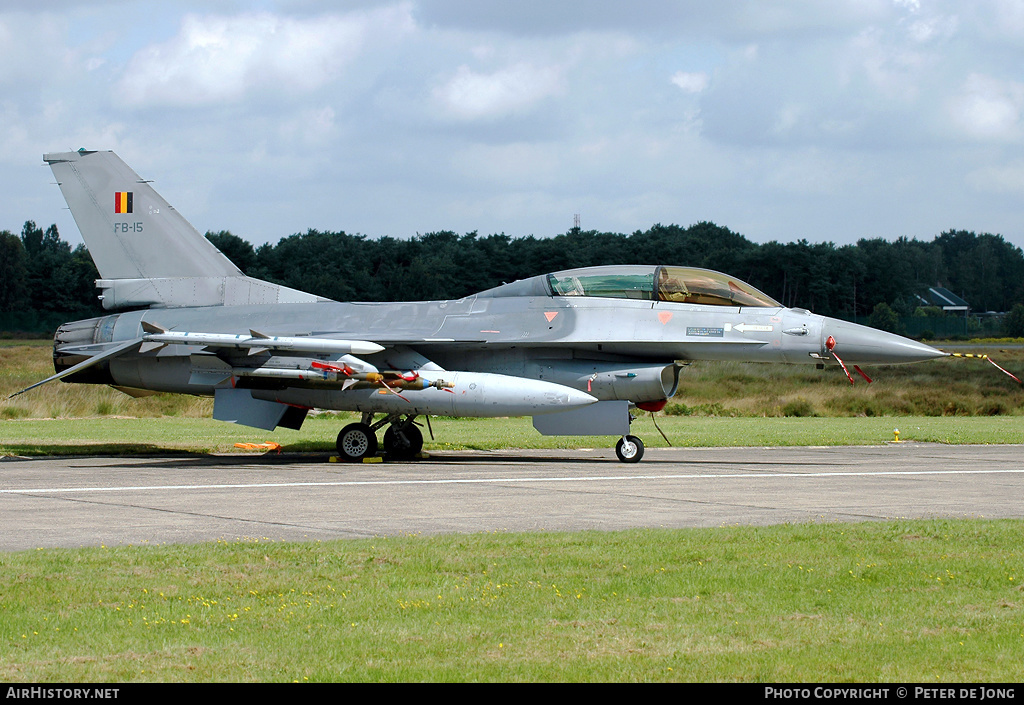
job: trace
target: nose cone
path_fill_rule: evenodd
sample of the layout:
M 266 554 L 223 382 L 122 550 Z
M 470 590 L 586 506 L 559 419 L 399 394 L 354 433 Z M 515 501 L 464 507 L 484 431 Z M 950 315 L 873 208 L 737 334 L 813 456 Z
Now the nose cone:
M 897 335 L 872 328 L 836 319 L 825 318 L 822 335 L 823 354 L 827 354 L 826 343 L 830 335 L 835 342 L 834 351 L 844 362 L 855 364 L 865 363 L 886 364 L 918 362 L 946 356 L 947 354 L 928 345 Z

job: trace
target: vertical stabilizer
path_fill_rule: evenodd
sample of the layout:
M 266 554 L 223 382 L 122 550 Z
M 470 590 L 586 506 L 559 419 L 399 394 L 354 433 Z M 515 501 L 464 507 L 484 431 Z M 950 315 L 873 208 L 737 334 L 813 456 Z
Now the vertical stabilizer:
M 43 158 L 50 166 L 103 279 L 135 279 L 204 276 L 238 276 L 242 273 L 146 182 L 111 151 L 45 154 Z
M 323 300 L 312 295 L 247 277 L 133 170 L 111 151 L 82 151 L 45 154 L 43 158 L 50 166 L 102 278 L 97 283 L 103 291 L 103 307 L 229 305 L 305 302 Z

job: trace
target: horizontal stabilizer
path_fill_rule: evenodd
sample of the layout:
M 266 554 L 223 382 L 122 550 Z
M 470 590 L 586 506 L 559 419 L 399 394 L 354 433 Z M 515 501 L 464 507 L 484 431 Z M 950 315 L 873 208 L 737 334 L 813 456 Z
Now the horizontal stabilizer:
M 8 399 L 42 385 L 82 371 L 101 362 L 118 356 L 136 348 L 142 342 L 142 338 L 137 338 L 107 349 L 103 352 L 95 355 L 44 380 L 32 385 L 9 396 Z

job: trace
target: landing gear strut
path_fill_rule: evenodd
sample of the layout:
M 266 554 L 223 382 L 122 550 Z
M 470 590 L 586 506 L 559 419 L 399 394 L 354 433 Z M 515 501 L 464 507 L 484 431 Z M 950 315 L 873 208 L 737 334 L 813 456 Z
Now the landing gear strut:
M 388 425 L 383 437 L 383 450 L 390 459 L 407 459 L 415 457 L 421 452 L 423 445 L 422 433 L 414 422 L 415 415 L 403 416 L 399 414 L 389 415 L 374 423 L 372 413 L 363 413 L 361 422 L 350 424 L 341 430 L 337 439 L 337 449 L 341 457 L 348 462 L 361 462 L 364 458 L 375 456 L 378 450 L 377 430 L 383 426 Z
M 388 457 L 396 459 L 409 459 L 419 454 L 423 445 L 423 437 L 421 432 L 410 418 L 404 422 L 393 422 L 385 432 L 383 438 L 383 447 Z

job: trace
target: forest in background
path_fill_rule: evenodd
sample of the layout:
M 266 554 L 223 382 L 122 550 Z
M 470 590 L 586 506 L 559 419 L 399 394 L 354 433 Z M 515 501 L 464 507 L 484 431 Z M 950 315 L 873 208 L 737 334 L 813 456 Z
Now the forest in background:
M 431 232 L 404 239 L 312 230 L 257 247 L 227 231 L 206 234 L 207 238 L 248 275 L 340 301 L 386 301 L 458 298 L 508 282 L 561 269 L 608 264 L 671 264 L 715 269 L 743 279 L 788 306 L 806 308 L 818 314 L 848 319 L 871 315 L 882 304 L 900 317 L 923 315 L 917 295 L 938 284 L 967 300 L 975 313 L 1011 311 L 1017 303 L 1024 318 L 1024 252 L 998 235 L 959 231 L 945 231 L 930 241 L 902 238 L 892 241 L 876 238 L 840 246 L 829 242 L 753 243 L 741 234 L 707 221 L 689 226 L 659 225 L 629 234 L 574 230 L 549 238 Z M 72 249 L 53 224 L 44 230 L 28 220 L 19 235 L 0 230 L 0 313 L 65 313 L 70 318 L 103 314 L 93 283 L 99 276 L 84 244 Z

